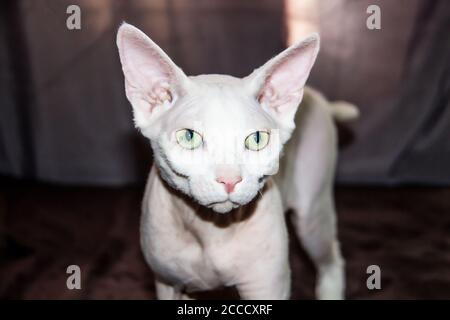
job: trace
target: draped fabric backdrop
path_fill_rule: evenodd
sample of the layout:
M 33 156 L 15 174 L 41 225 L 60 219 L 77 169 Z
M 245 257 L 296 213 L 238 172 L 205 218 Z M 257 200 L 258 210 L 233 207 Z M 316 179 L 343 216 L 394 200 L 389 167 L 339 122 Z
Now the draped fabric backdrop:
M 83 0 L 3 0 L 0 5 L 0 174 L 60 183 L 118 185 L 144 181 L 151 162 L 151 152 L 148 144 L 133 127 L 130 107 L 125 97 L 122 73 L 115 44 L 115 36 L 118 26 L 124 20 L 139 27 L 158 43 L 187 74 L 226 73 L 236 76 L 245 76 L 307 31 L 317 30 L 322 34 L 322 48 L 309 82 L 333 99 L 343 99 L 356 103 L 361 109 L 361 119 L 342 130 L 346 141 L 341 150 L 337 181 L 344 183 L 401 183 L 450 184 L 450 38 L 450 0 L 406 0 L 315 0 L 247 0 L 138 0 L 124 1 L 102 0 L 91 1 Z M 75 3 L 81 7 L 81 30 L 67 30 L 66 25 L 66 7 Z M 381 7 L 381 30 L 366 29 L 367 8 L 372 3 Z

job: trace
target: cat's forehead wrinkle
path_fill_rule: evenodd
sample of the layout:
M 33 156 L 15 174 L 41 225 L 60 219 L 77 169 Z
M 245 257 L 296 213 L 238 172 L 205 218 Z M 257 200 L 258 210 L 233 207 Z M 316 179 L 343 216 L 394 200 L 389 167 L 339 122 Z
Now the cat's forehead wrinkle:
M 206 75 L 202 75 L 190 77 L 191 83 L 190 92 L 191 94 L 199 97 L 213 99 L 213 100 L 220 99 L 223 101 L 226 99 L 243 104 L 247 103 L 251 100 L 256 102 L 256 98 L 252 91 L 250 90 L 246 80 L 227 75 L 208 74 Z
M 205 128 L 227 131 L 246 130 L 254 127 L 258 129 L 274 127 L 273 120 L 264 111 L 260 106 L 255 97 L 246 89 L 245 80 L 226 75 L 209 74 L 190 77 L 190 84 L 189 89 L 173 110 L 168 113 L 167 123 L 168 127 L 188 127 L 196 124 Z
M 192 90 L 186 97 L 192 107 L 202 109 L 202 112 L 211 112 L 216 114 L 217 116 L 222 117 L 221 113 L 231 114 L 236 113 L 245 113 L 256 101 L 253 97 L 248 94 L 238 86 L 213 82 L 198 84 L 196 90 Z
M 275 124 L 268 114 L 263 110 L 251 96 L 240 94 L 228 88 L 212 88 L 209 93 L 204 90 L 190 96 L 185 99 L 181 105 L 177 107 L 176 114 L 176 118 L 171 119 L 168 123 L 179 125 L 186 122 L 184 126 L 188 127 L 193 123 L 211 131 L 232 132 L 242 134 L 246 132 L 249 128 L 260 129 L 274 128 Z

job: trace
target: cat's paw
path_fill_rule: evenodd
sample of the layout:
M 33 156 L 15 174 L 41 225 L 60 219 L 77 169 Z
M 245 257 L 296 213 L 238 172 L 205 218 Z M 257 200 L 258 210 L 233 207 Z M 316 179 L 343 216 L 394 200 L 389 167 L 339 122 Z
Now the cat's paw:
M 316 289 L 316 295 L 317 299 L 322 300 L 343 300 L 344 298 L 345 285 L 343 264 L 338 262 L 323 268 L 319 270 L 318 275 Z

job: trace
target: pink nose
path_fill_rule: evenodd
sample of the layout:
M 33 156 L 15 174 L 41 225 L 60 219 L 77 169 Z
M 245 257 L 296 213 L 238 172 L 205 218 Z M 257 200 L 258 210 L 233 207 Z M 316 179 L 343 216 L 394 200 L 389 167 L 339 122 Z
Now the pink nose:
M 242 181 L 242 177 L 241 176 L 237 176 L 235 177 L 220 177 L 216 178 L 216 181 L 220 183 L 224 184 L 225 189 L 227 193 L 229 193 L 233 192 L 234 189 L 237 184 Z

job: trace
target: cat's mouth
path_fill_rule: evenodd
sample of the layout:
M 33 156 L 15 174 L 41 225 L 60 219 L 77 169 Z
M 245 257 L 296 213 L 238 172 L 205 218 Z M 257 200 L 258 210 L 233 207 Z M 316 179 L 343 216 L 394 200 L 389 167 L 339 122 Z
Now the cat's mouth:
M 225 200 L 227 201 L 219 202 L 214 202 L 207 205 L 207 207 L 219 213 L 226 213 L 241 206 L 241 204 L 234 202 L 230 200 Z

